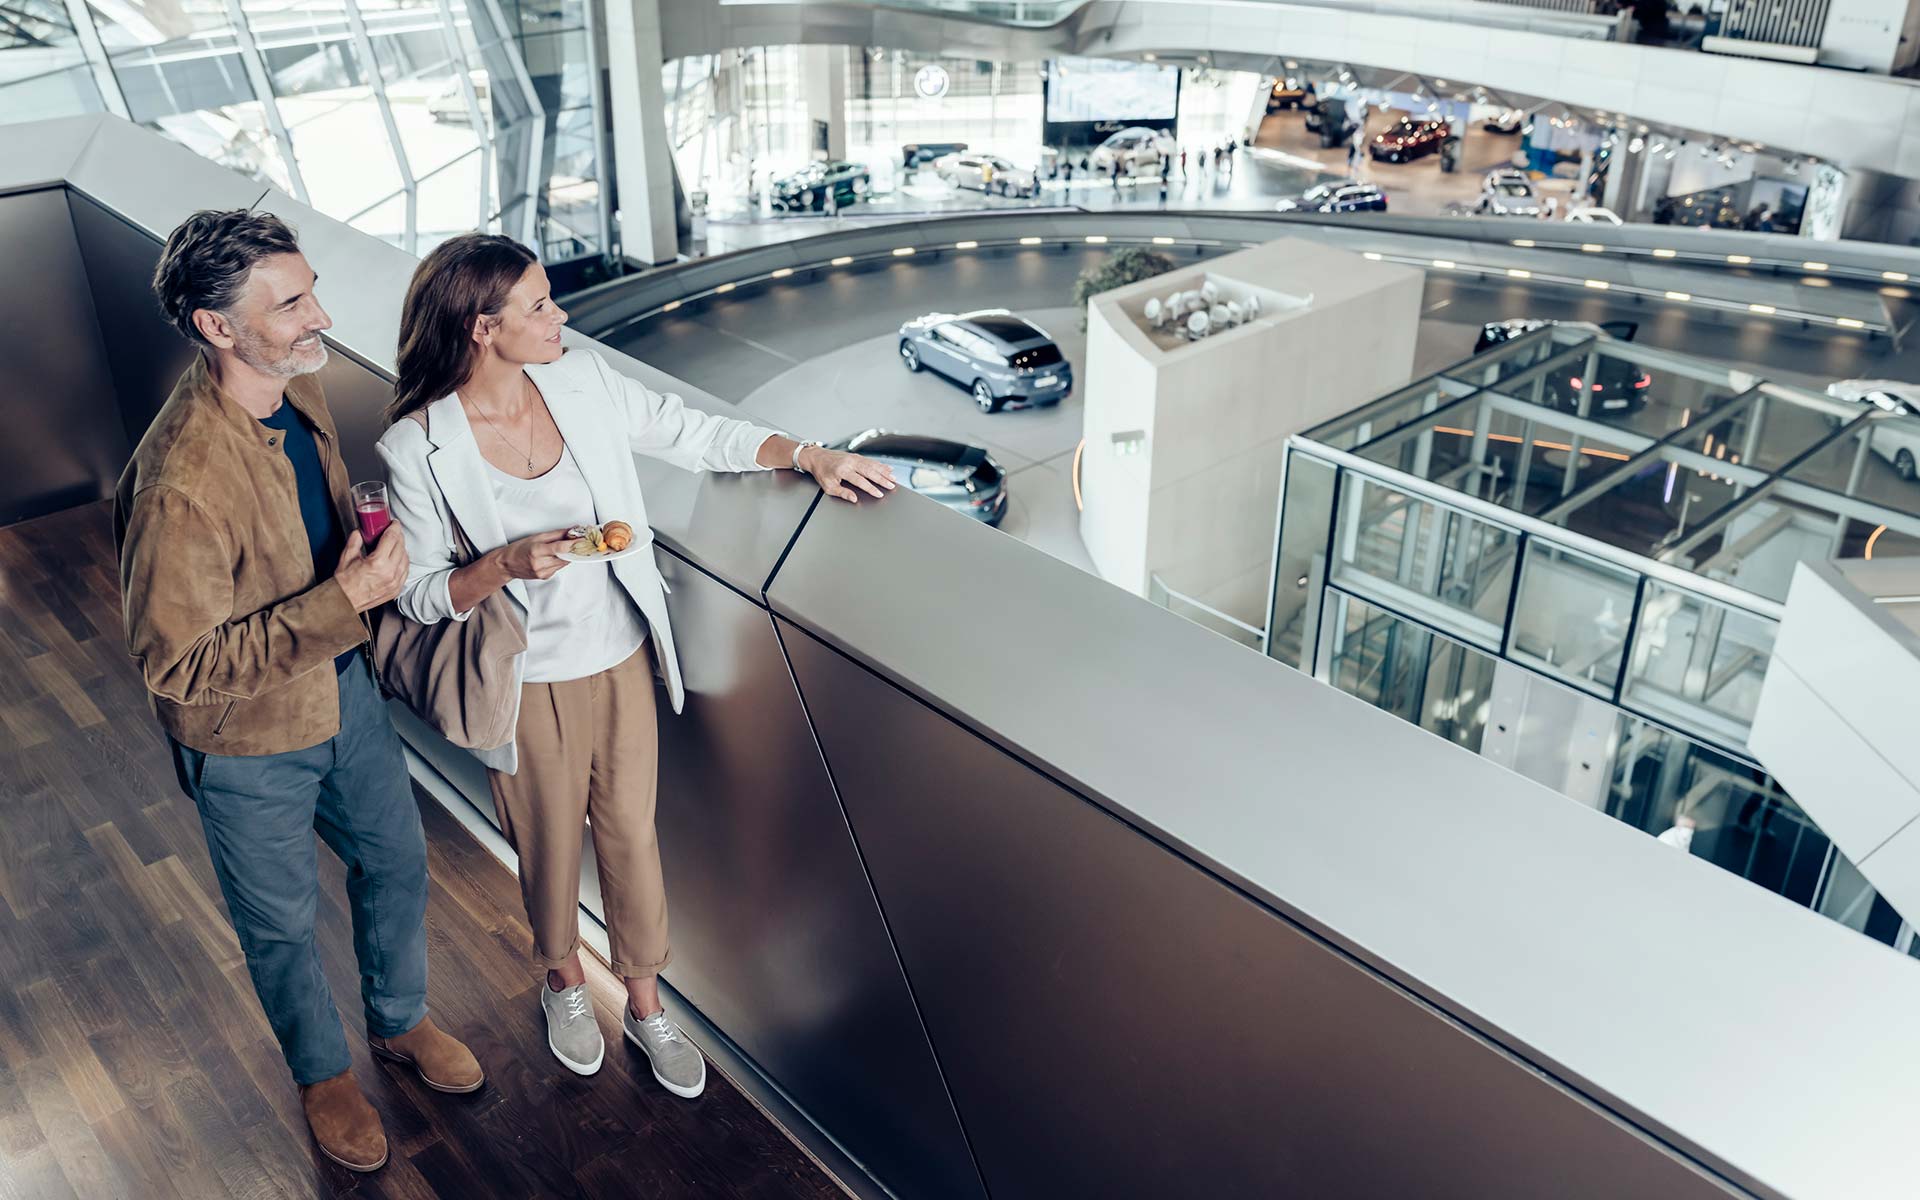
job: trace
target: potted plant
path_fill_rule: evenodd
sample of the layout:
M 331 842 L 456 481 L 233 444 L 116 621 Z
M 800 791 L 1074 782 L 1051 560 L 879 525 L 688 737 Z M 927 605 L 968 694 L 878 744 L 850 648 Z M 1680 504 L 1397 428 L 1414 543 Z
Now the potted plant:
M 1073 302 L 1080 311 L 1080 328 L 1084 331 L 1087 327 L 1086 306 L 1092 297 L 1103 292 L 1168 272 L 1176 266 L 1173 259 L 1166 254 L 1140 247 L 1127 247 L 1114 252 L 1102 261 L 1082 271 L 1074 281 Z

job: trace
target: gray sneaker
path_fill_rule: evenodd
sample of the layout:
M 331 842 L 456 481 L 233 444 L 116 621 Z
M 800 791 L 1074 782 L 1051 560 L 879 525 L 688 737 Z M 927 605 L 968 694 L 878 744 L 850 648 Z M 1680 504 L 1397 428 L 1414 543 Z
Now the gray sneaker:
M 672 1093 L 685 1098 L 695 1098 L 703 1092 L 706 1074 L 704 1057 L 679 1028 L 668 1020 L 663 1012 L 657 1012 L 643 1019 L 634 1017 L 630 1006 L 623 1006 L 623 1024 L 625 1036 L 644 1051 L 650 1060 L 655 1078 Z
M 605 1049 L 604 1040 L 591 1006 L 585 983 L 556 992 L 543 981 L 540 985 L 541 1001 L 547 1024 L 549 1049 L 564 1066 L 578 1075 L 592 1075 L 601 1068 Z

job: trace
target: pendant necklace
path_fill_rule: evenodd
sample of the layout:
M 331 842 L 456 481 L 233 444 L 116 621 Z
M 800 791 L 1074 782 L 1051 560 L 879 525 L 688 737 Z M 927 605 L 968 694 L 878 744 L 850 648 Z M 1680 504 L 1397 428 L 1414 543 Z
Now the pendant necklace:
M 529 477 L 533 476 L 534 468 L 534 462 L 532 453 L 533 441 L 537 439 L 537 432 L 531 436 L 527 448 L 523 451 L 505 436 L 504 432 L 500 428 L 483 409 L 476 405 L 476 409 L 494 431 L 497 437 L 511 449 L 523 454 L 525 462 L 525 469 Z

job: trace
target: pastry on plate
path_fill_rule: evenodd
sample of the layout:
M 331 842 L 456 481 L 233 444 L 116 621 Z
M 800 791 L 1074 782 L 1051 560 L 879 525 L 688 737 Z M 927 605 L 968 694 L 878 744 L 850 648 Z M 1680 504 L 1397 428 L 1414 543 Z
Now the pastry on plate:
M 587 525 L 570 528 L 566 532 L 575 539 L 568 547 L 568 552 L 576 556 L 587 557 L 616 553 L 626 549 L 633 543 L 634 533 L 631 525 L 622 521 L 613 521 L 602 525 Z

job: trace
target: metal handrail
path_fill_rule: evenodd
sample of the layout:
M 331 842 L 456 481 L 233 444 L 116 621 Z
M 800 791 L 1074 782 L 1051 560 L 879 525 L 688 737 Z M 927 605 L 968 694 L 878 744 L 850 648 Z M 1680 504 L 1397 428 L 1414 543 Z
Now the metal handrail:
M 1156 573 L 1150 573 L 1150 583 L 1171 599 L 1177 599 L 1250 635 L 1261 639 L 1263 647 L 1268 634 L 1267 629 L 1251 625 L 1202 602 L 1191 596 L 1173 589 Z
M 1665 563 L 1624 551 L 1605 542 L 1433 483 L 1403 471 L 1294 435 L 1288 439 L 1288 447 L 1347 471 L 1502 527 L 1547 542 L 1566 546 L 1679 591 L 1691 593 L 1776 622 L 1784 619 L 1784 604 Z

